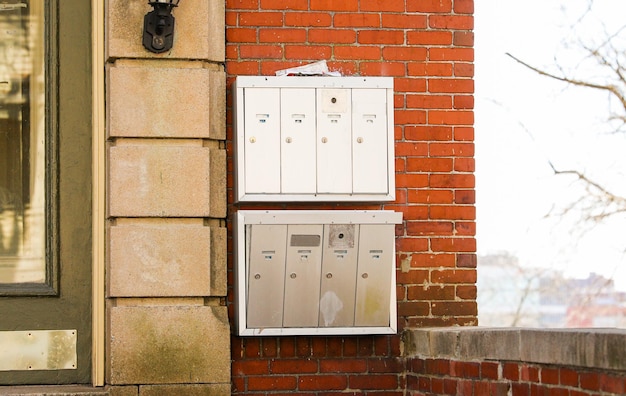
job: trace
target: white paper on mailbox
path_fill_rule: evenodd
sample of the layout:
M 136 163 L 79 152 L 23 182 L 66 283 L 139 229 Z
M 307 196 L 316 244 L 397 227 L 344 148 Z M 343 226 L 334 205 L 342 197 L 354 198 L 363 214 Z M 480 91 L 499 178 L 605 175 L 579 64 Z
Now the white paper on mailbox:
M 340 77 L 342 73 L 338 72 L 329 70 L 327 64 L 326 60 L 322 60 L 309 64 L 300 66 L 276 71 L 275 75 L 278 76 L 327 76 Z

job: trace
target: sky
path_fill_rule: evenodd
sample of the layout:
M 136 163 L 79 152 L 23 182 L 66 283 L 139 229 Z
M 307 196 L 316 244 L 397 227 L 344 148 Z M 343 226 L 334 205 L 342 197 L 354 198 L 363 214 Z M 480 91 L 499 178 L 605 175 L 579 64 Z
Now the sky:
M 593 272 L 612 278 L 619 289 L 626 291 L 626 215 L 593 227 L 581 223 L 579 214 L 573 213 L 565 217 L 553 215 L 584 192 L 572 176 L 554 175 L 550 162 L 559 170 L 579 170 L 602 183 L 617 194 L 626 197 L 626 133 L 613 133 L 615 127 L 605 122 L 615 105 L 604 92 L 573 87 L 538 74 L 514 61 L 507 52 L 529 64 L 559 74 L 559 66 L 575 75 L 603 82 L 603 73 L 589 58 L 583 48 L 598 45 L 624 25 L 625 0 L 595 0 L 589 12 L 590 0 L 475 0 L 476 115 L 477 237 L 479 255 L 507 252 L 517 256 L 523 266 L 552 268 L 572 277 L 584 277 Z M 618 37 L 622 48 L 626 48 L 626 29 Z

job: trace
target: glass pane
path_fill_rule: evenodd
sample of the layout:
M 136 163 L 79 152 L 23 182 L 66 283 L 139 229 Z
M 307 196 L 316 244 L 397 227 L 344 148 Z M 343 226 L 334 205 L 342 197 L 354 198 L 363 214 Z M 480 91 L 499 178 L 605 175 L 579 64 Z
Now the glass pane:
M 46 279 L 46 173 L 45 83 L 44 0 L 3 0 L 0 4 L 0 284 L 15 283 L 44 283 Z

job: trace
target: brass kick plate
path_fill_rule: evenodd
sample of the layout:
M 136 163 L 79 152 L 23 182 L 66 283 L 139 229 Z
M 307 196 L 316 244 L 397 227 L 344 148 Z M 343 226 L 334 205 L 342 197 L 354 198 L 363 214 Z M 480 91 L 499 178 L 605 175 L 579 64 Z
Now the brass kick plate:
M 50 370 L 77 369 L 77 359 L 76 352 L 77 330 L 34 330 L 32 331 L 0 331 L 0 371 L 41 370 Z

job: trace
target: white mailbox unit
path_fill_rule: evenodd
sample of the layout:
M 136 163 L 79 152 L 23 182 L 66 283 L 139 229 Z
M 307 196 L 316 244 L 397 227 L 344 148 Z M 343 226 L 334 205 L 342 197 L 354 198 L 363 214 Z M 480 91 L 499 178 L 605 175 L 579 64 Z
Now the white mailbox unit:
M 403 214 L 391 211 L 265 211 L 239 210 L 235 218 L 236 290 L 236 320 L 239 335 L 309 335 L 354 334 L 395 334 L 397 330 L 395 272 L 395 224 L 401 223 Z
M 239 201 L 390 201 L 395 199 L 393 92 L 393 79 L 389 77 L 298 77 L 238 76 L 234 85 L 236 170 L 235 197 Z

